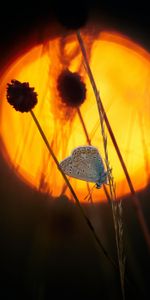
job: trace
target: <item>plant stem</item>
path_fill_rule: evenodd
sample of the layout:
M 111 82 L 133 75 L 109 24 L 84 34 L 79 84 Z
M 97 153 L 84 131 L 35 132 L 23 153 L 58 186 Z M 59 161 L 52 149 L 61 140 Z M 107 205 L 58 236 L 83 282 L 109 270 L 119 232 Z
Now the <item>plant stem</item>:
M 118 145 L 115 137 L 111 127 L 105 111 L 98 91 L 97 88 L 93 75 L 89 65 L 85 48 L 81 36 L 79 32 L 77 32 L 77 37 L 81 50 L 83 56 L 86 69 L 96 98 L 97 102 L 98 109 L 100 116 L 102 112 L 102 114 L 106 125 L 110 136 L 117 153 L 119 159 L 126 178 L 132 197 L 133 202 L 133 206 L 135 210 L 136 215 L 140 225 L 149 251 L 150 251 L 150 234 L 146 223 L 144 217 L 142 209 L 139 200 L 137 196 L 132 182 L 125 163 L 124 161 Z
M 31 110 L 30 112 L 33 119 L 44 141 L 54 161 L 63 177 L 74 198 L 75 201 L 80 210 L 80 211 L 90 230 L 94 239 L 99 247 L 100 248 L 107 259 L 115 269 L 116 270 L 118 270 L 118 267 L 115 262 L 108 253 L 104 247 L 97 234 L 96 233 L 94 228 L 91 222 L 85 213 L 76 194 L 69 181 L 67 177 L 61 168 L 59 163 L 45 135 L 43 130 L 38 121 L 33 111 Z
M 80 120 L 81 122 L 81 124 L 83 128 L 84 134 L 85 132 L 86 139 L 88 144 L 91 145 L 91 141 L 89 135 L 84 121 L 80 110 L 81 109 L 77 108 L 77 112 Z M 107 199 L 109 203 L 110 200 L 110 197 L 106 187 L 104 183 L 103 186 L 103 188 Z M 88 189 L 89 191 L 89 187 L 88 185 Z
M 119 243 L 121 239 L 120 240 L 119 232 L 118 227 L 119 229 L 117 209 L 115 209 L 116 197 L 114 180 L 112 174 L 112 169 L 110 168 L 107 143 L 107 138 L 104 125 L 103 111 L 102 110 L 100 106 L 99 109 L 99 113 L 101 128 L 101 132 L 103 140 L 103 144 L 105 156 L 105 161 L 107 170 L 109 186 L 110 196 L 108 199 L 108 201 L 110 205 L 111 206 L 113 219 L 115 234 L 116 243 L 118 260 L 119 269 L 121 288 L 123 300 L 125 299 L 124 282 L 122 282 L 122 278 L 124 278 L 124 274 L 123 272 L 124 268 L 122 268 L 122 259 L 120 255 L 120 243 Z M 94 85 L 95 91 L 95 95 L 97 104 L 99 101 L 98 94 L 95 86 Z M 86 70 L 87 68 L 87 72 L 90 76 L 89 72 L 90 66 L 89 68 L 88 60 L 87 62 L 87 66 L 85 62 L 85 64 Z M 83 45 L 83 41 L 81 40 L 80 41 Z M 93 82 L 95 83 L 94 79 L 93 77 Z M 88 64 L 89 70 L 87 67 Z

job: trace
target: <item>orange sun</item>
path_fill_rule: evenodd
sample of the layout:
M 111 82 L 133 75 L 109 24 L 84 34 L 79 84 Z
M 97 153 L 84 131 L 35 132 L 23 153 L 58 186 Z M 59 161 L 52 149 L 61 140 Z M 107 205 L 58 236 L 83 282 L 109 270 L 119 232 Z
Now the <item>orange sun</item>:
M 22 114 L 15 111 L 6 101 L 6 86 L 13 78 L 23 82 L 29 82 L 31 87 L 33 86 L 38 94 L 38 102 L 34 111 L 59 161 L 70 155 L 75 147 L 88 144 L 77 109 L 63 105 L 57 90 L 57 79 L 61 72 L 66 68 L 73 72 L 78 72 L 82 77 L 86 85 L 87 92 L 86 99 L 80 107 L 81 114 L 92 145 L 97 147 L 104 159 L 104 154 L 98 112 L 95 98 L 87 75 L 82 62 L 82 57 L 75 34 L 56 38 L 34 47 L 28 52 L 14 60 L 2 75 L 0 82 L 0 92 L 1 102 L 0 115 L 1 137 L 3 145 L 3 153 L 9 164 L 13 166 L 16 173 L 28 184 L 43 192 L 47 192 L 56 198 L 63 192 L 71 197 L 62 177 L 49 154 L 41 137 L 30 115 L 26 113 Z M 102 32 L 94 38 L 87 31 L 83 36 L 88 52 L 89 62 L 108 117 L 136 191 L 143 188 L 149 183 L 150 167 L 149 163 L 150 147 L 149 133 L 150 127 L 150 56 L 145 50 L 128 39 L 116 33 Z M 109 158 L 116 184 L 117 196 L 127 195 L 129 191 L 124 174 L 112 143 L 108 135 L 108 148 Z M 82 181 L 71 178 L 71 182 L 82 202 L 88 192 L 87 183 Z M 106 198 L 103 189 L 98 190 L 93 191 L 93 200 L 98 201 Z

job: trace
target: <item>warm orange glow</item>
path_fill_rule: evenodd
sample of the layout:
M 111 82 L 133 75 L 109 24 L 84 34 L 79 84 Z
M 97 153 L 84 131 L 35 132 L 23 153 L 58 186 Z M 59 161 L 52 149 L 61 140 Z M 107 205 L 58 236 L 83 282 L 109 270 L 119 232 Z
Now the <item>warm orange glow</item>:
M 48 192 L 53 196 L 59 196 L 64 188 L 64 181 L 61 176 L 49 154 L 45 145 L 29 113 L 22 114 L 17 112 L 9 106 L 6 100 L 6 84 L 12 79 L 29 82 L 37 91 L 39 101 L 34 110 L 59 161 L 63 159 L 70 154 L 75 147 L 87 144 L 85 135 L 78 115 L 75 109 L 68 108 L 62 109 L 61 102 L 56 87 L 57 78 L 62 70 L 67 67 L 72 71 L 79 71 L 86 83 L 87 89 L 87 99 L 81 107 L 81 111 L 92 145 L 97 147 L 104 158 L 102 140 L 100 133 L 99 119 L 95 99 L 89 80 L 82 64 L 82 58 L 75 35 L 65 38 L 58 38 L 37 46 L 33 48 L 13 62 L 1 78 L 0 93 L 1 103 L 0 114 L 1 137 L 4 147 L 3 153 L 8 161 L 23 180 L 29 184 L 44 192 Z M 136 190 L 142 189 L 148 184 L 150 171 L 149 159 L 150 151 L 150 141 L 149 137 L 150 127 L 150 58 L 148 53 L 128 39 L 116 34 L 103 32 L 95 40 L 86 35 L 84 38 L 88 45 L 92 45 L 89 51 L 89 57 L 90 65 L 111 125 Z M 129 193 L 128 185 L 111 141 L 108 136 L 108 147 L 110 163 L 113 169 L 113 173 L 117 186 L 116 191 L 118 196 L 125 195 Z M 87 194 L 87 183 L 74 179 L 70 179 L 81 201 Z M 105 198 L 103 189 L 99 190 L 94 189 L 93 197 L 96 202 Z M 69 196 L 70 194 L 68 190 L 64 192 Z

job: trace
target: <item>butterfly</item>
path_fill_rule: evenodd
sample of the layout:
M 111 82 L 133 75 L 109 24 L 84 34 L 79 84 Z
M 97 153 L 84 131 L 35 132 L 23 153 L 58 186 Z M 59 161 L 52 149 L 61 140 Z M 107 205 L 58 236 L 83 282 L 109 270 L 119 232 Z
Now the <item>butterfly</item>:
M 107 173 L 105 170 L 103 162 L 101 157 L 96 147 L 90 146 L 81 146 L 76 148 L 72 151 L 72 154 L 60 162 L 60 166 L 66 175 L 76 178 L 83 181 L 92 182 L 96 183 L 96 188 L 100 188 L 101 187 L 103 183 L 107 183 Z

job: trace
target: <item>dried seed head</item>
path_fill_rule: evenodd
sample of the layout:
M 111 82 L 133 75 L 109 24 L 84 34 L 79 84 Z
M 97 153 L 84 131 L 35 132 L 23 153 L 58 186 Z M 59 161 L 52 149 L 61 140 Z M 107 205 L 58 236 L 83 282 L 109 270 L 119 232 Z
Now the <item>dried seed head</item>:
M 57 86 L 59 93 L 60 96 L 63 102 L 70 106 L 75 107 L 77 107 L 81 105 L 84 101 L 86 97 L 86 88 L 85 84 L 82 80 L 80 75 L 77 73 L 73 73 L 67 69 L 63 71 L 62 72 L 58 78 Z
M 14 110 L 22 112 L 27 112 L 31 110 L 37 103 L 37 94 L 38 93 L 34 92 L 34 88 L 29 87 L 29 83 L 28 82 L 24 82 L 22 83 L 17 80 L 11 80 L 11 83 L 8 83 L 7 86 L 7 99 L 10 105 L 11 105 L 16 109 Z

